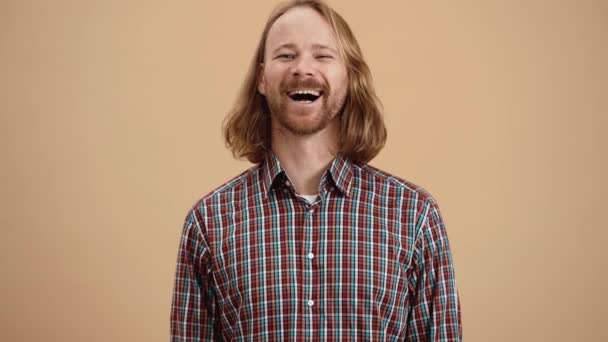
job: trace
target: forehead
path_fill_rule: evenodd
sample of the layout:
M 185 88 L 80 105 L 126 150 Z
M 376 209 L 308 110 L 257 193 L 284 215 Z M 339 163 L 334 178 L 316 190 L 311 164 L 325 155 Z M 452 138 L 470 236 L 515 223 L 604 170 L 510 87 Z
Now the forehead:
M 316 44 L 325 45 L 337 49 L 337 44 L 334 31 L 329 23 L 314 9 L 307 7 L 296 7 L 289 10 L 277 19 L 269 29 L 266 42 L 266 52 L 271 52 L 274 48 L 284 44 L 290 43 L 300 47 L 307 47 Z

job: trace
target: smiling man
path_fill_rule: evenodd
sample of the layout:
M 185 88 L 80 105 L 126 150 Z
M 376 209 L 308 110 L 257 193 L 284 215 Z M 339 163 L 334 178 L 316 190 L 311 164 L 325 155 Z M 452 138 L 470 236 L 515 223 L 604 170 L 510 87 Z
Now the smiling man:
M 263 32 L 256 54 L 236 105 L 227 118 L 224 129 L 227 145 L 237 157 L 244 157 L 256 165 L 203 197 L 191 208 L 186 217 L 179 248 L 171 314 L 171 341 L 244 340 L 321 340 L 460 341 L 462 337 L 460 305 L 447 234 L 436 201 L 424 188 L 366 164 L 384 147 L 386 134 L 379 103 L 372 86 L 370 72 L 355 38 L 344 19 L 322 1 L 307 0 L 281 4 L 271 15 Z

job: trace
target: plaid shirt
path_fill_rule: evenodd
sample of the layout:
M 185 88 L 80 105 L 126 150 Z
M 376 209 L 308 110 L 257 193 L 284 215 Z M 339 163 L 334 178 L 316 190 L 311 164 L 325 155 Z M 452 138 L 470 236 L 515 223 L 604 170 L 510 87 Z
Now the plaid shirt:
M 186 216 L 179 248 L 171 312 L 171 341 L 245 340 L 252 341 L 266 340 L 455 341 L 462 341 L 461 313 L 448 239 L 436 200 L 422 188 L 367 165 L 360 166 L 338 156 L 321 180 L 318 199 L 311 204 L 296 192 L 275 155 L 270 153 L 267 159 L 200 199 Z

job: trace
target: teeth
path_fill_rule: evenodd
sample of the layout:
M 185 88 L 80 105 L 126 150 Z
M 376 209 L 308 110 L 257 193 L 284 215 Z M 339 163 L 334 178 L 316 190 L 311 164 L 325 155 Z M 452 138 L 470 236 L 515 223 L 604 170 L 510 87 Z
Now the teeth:
M 310 94 L 316 96 L 320 96 L 320 91 L 314 90 L 296 90 L 291 92 L 290 91 L 289 95 L 300 94 Z

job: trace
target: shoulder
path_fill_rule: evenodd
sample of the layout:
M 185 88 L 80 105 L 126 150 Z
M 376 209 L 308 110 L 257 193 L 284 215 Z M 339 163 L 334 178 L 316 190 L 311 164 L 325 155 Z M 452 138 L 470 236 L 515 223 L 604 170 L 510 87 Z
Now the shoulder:
M 241 197 L 244 192 L 258 181 L 260 165 L 255 165 L 223 183 L 196 200 L 188 212 L 188 216 L 192 219 L 200 222 L 205 220 L 206 216 L 210 215 L 210 211 L 219 212 L 224 211 L 225 207 L 231 205 L 237 197 Z
M 368 183 L 380 185 L 382 187 L 386 187 L 395 189 L 405 197 L 412 199 L 425 204 L 437 205 L 436 199 L 424 187 L 404 178 L 400 177 L 371 165 L 367 164 L 359 166 L 355 165 L 354 168 L 357 175 L 362 181 L 362 183 Z
M 406 236 L 410 237 L 409 244 L 413 241 L 423 242 L 431 244 L 447 239 L 447 235 L 438 203 L 434 196 L 423 187 L 409 180 L 399 177 L 370 165 L 365 165 L 358 168 L 362 179 L 367 179 L 368 183 L 376 184 L 375 188 L 382 188 L 389 189 L 389 193 L 395 194 L 391 198 L 394 202 L 395 207 L 402 211 L 401 219 L 405 222 L 405 226 L 414 228 Z

